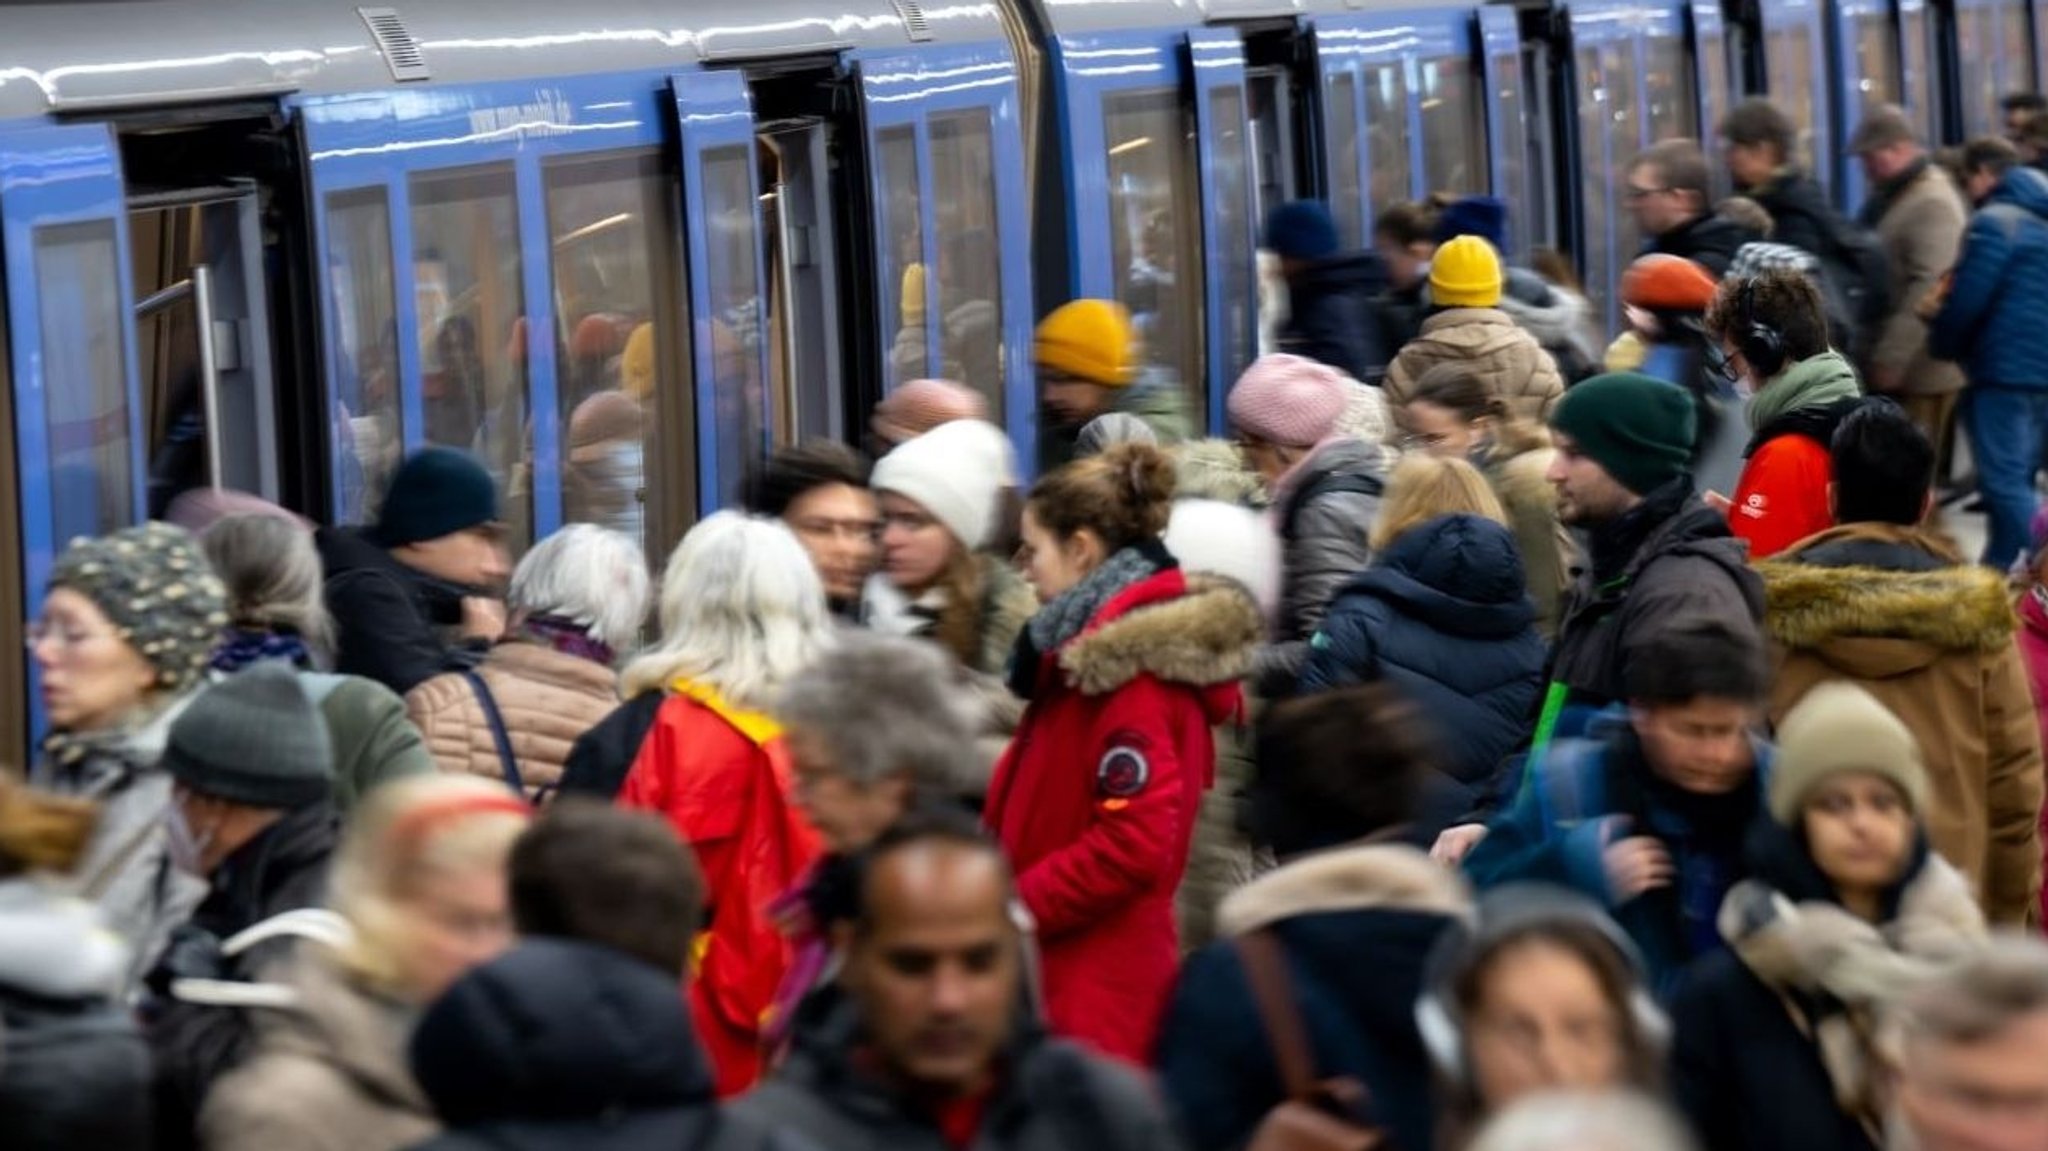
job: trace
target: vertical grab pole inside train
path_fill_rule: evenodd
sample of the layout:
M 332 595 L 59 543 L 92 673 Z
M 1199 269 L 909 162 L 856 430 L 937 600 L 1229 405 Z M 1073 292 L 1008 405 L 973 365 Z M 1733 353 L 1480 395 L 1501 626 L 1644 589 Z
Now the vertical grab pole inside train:
M 220 375 L 214 340 L 214 307 L 211 292 L 211 268 L 203 263 L 194 265 L 191 271 L 192 294 L 195 308 L 208 472 L 210 487 L 217 492 L 223 488 L 219 402 Z

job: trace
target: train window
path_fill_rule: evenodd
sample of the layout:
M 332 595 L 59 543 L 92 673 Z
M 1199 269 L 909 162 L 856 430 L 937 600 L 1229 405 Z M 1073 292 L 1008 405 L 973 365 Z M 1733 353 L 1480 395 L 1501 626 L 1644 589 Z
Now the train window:
M 133 517 L 130 412 L 123 333 L 128 319 L 119 297 L 119 248 L 114 223 L 105 220 L 39 229 L 35 235 L 35 260 L 55 537 L 60 546 L 74 537 L 98 535 L 128 524 Z
M 1330 77 L 1327 94 L 1328 128 L 1327 156 L 1330 167 L 1329 201 L 1340 225 L 1340 234 L 1347 250 L 1362 246 L 1367 210 L 1361 184 L 1356 79 L 1350 72 L 1341 72 Z M 1375 205 L 1374 211 L 1386 205 Z
M 1254 239 L 1253 209 L 1249 196 L 1251 153 L 1245 127 L 1246 105 L 1243 91 L 1234 86 L 1216 88 L 1209 94 L 1210 122 L 1217 128 L 1212 143 L 1213 168 L 1210 174 L 1216 190 L 1216 201 L 1211 207 L 1220 249 L 1219 264 L 1221 275 L 1217 294 L 1223 313 L 1212 320 L 1223 327 L 1221 378 L 1233 379 L 1253 360 L 1252 327 L 1257 295 L 1250 276 Z
M 1766 34 L 1766 56 L 1770 82 L 1770 96 L 1790 118 L 1798 134 L 1798 142 L 1793 162 L 1809 173 L 1816 172 L 1816 109 L 1814 99 L 1814 64 L 1811 31 L 1806 24 L 1789 24 Z
M 517 556 L 531 540 L 533 524 L 525 304 L 514 176 L 509 163 L 455 173 L 414 176 L 411 188 L 415 306 L 418 316 L 424 437 L 430 443 L 460 448 L 477 455 L 498 482 L 507 548 Z M 585 325 L 559 335 L 577 366 L 616 360 L 626 334 L 610 323 Z M 580 380 L 564 382 L 574 391 Z
M 1490 191 L 1491 176 L 1487 153 L 1487 136 L 1480 77 L 1470 61 L 1460 55 L 1421 63 L 1422 95 L 1421 105 L 1426 185 L 1430 190 L 1482 195 Z
M 1889 12 L 1874 12 L 1856 16 L 1855 29 L 1859 85 L 1857 113 L 1859 118 L 1883 105 L 1900 102 L 1902 92 L 1898 71 L 1898 59 L 1894 50 L 1892 21 Z
M 2003 0 L 2000 17 L 2003 26 L 1999 39 L 2002 61 L 2000 98 L 2008 92 L 2035 91 L 2028 14 L 2024 5 L 2016 0 Z
M 880 286 L 884 331 L 896 333 L 889 358 L 890 387 L 931 374 L 928 358 L 926 261 L 922 248 L 922 202 L 920 172 L 913 126 L 883 129 L 879 134 L 879 161 L 891 194 L 885 210 L 886 232 L 880 245 L 883 282 Z
M 936 293 L 942 313 L 938 318 L 945 375 L 978 390 L 987 400 L 992 419 L 1001 424 L 1004 410 L 1004 360 L 1001 276 L 991 114 L 986 108 L 934 116 L 930 123 L 930 143 L 939 240 Z
M 1146 365 L 1186 391 L 1197 411 L 1203 404 L 1200 209 L 1194 154 L 1177 91 L 1157 89 L 1109 96 L 1105 101 L 1105 140 L 1108 164 L 1112 265 L 1118 297 L 1131 312 L 1143 339 Z
M 1611 166 L 1602 176 L 1609 195 L 1613 195 L 1625 177 L 1623 169 L 1641 148 L 1643 111 L 1638 96 L 1633 46 L 1626 41 L 1607 44 L 1601 51 L 1604 76 L 1608 84 L 1608 129 L 1611 135 Z M 1615 246 L 1611 255 L 1618 267 L 1632 260 L 1640 245 L 1638 227 L 1632 210 L 1613 211 Z
M 1997 70 L 1993 63 L 1998 56 L 1992 39 L 1993 14 L 1986 8 L 1958 5 L 1955 14 L 1959 61 L 1966 62 L 1960 88 L 1965 135 L 1969 137 L 1997 134 L 1999 130 L 1999 97 Z
M 1520 233 L 1511 237 L 1516 249 L 1514 257 L 1523 258 L 1537 237 L 1530 233 L 1541 226 L 1542 212 L 1527 178 L 1528 166 L 1526 152 L 1529 145 L 1528 132 L 1523 105 L 1520 56 L 1518 50 L 1496 54 L 1492 64 L 1497 83 L 1496 104 L 1501 119 L 1496 129 L 1501 143 L 1502 168 L 1499 174 L 1501 187 L 1512 216 L 1526 222 Z
M 333 392 L 337 419 L 346 430 L 347 442 L 340 454 L 340 521 L 359 524 L 374 518 L 383 493 L 403 451 L 395 295 L 389 210 L 383 188 L 369 188 L 331 194 L 327 199 L 330 285 L 334 301 L 335 356 Z
M 1719 121 L 1732 107 L 1734 98 L 1728 61 L 1726 36 L 1723 32 L 1699 35 L 1696 66 L 1705 69 L 1704 97 L 1707 102 L 1702 114 L 1711 121 L 1702 125 L 1701 137 L 1718 131 Z M 1724 164 L 1712 163 L 1709 167 L 1710 192 L 1718 199 L 1732 191 L 1732 181 Z
M 1672 139 L 1697 139 L 1699 134 L 1696 104 L 1697 96 L 1692 59 L 1682 38 L 1675 36 L 1650 37 L 1646 43 L 1647 70 L 1646 83 L 1648 99 L 1647 116 L 1652 142 Z
M 713 434 L 716 445 L 721 507 L 739 503 L 744 475 L 763 448 L 766 413 L 760 351 L 762 303 L 757 254 L 760 248 L 753 175 L 755 159 L 750 143 L 706 150 L 702 156 L 704 202 L 701 206 L 708 236 L 707 269 L 712 315 L 698 318 L 698 324 L 708 326 L 712 366 Z
M 1934 79 L 1929 56 L 1929 30 L 1925 8 L 1917 6 L 1901 10 L 1901 54 L 1906 80 L 1904 95 L 1908 107 L 1914 111 L 1919 122 L 1918 126 L 1928 140 L 1940 140 L 1940 109 L 1935 96 Z
M 1408 94 L 1403 61 L 1391 61 L 1368 69 L 1366 75 L 1366 118 L 1367 154 L 1371 167 L 1371 207 L 1374 212 L 1412 195 L 1413 173 L 1409 147 Z M 1450 190 L 1432 187 L 1429 192 Z
M 674 203 L 673 185 L 652 153 L 554 165 L 545 174 L 555 313 L 570 338 L 557 341 L 558 426 L 561 430 L 563 523 L 592 522 L 626 534 L 653 556 L 661 551 L 648 533 L 648 492 L 668 486 L 648 481 L 666 455 L 694 458 L 694 452 L 662 450 L 660 407 L 685 401 L 662 345 L 677 333 L 657 329 L 656 318 L 675 314 L 656 293 L 676 282 L 671 258 L 676 248 L 668 205 Z M 602 328 L 610 336 L 625 333 L 618 357 L 578 356 Z
M 1577 50 L 1580 161 L 1583 234 L 1581 245 L 1587 295 L 1599 315 L 1611 295 L 1610 249 L 1606 226 L 1622 214 L 1613 204 L 1615 174 L 1610 171 L 1605 149 L 1609 134 L 1609 115 L 1616 95 L 1610 84 L 1628 84 L 1629 72 L 1609 76 L 1597 48 L 1589 46 Z

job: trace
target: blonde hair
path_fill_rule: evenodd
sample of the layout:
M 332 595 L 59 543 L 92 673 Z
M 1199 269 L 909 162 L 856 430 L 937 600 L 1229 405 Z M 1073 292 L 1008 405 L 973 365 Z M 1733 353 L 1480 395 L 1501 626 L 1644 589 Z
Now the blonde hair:
M 1414 452 L 1403 459 L 1390 476 L 1385 499 L 1371 533 L 1370 544 L 1375 552 L 1382 550 L 1419 525 L 1448 515 L 1467 514 L 1479 516 L 1506 526 L 1507 520 L 1503 507 L 1485 477 L 1469 463 L 1461 459 L 1445 459 Z
M 410 944 L 399 907 L 418 887 L 423 876 L 484 870 L 504 872 L 512 845 L 529 823 L 530 810 L 501 783 L 467 775 L 437 774 L 396 780 L 374 789 L 353 812 L 336 853 L 330 880 L 330 906 L 352 926 L 354 935 L 339 957 L 344 969 L 386 990 L 402 991 L 405 975 L 404 955 Z
M 733 705 L 768 712 L 783 684 L 828 649 L 834 637 L 820 578 L 799 541 L 781 522 L 722 511 L 702 521 L 686 535 L 670 558 L 662 579 L 660 605 L 661 641 L 625 668 L 622 685 L 626 698 L 665 688 L 678 678 L 690 678 L 716 690 Z

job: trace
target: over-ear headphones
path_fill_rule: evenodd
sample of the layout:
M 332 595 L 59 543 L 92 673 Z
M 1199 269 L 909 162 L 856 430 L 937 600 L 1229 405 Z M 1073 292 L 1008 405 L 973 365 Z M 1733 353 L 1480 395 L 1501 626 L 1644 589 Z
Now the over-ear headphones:
M 1755 383 L 1759 385 L 1778 374 L 1785 367 L 1786 355 L 1783 337 L 1779 330 L 1760 321 L 1755 310 L 1755 278 L 1745 278 L 1740 289 L 1741 327 L 1738 340 L 1738 347 L 1745 360 L 1756 375 Z
M 1647 970 L 1634 943 L 1596 904 L 1575 892 L 1545 884 L 1516 882 L 1486 893 L 1480 900 L 1476 925 L 1456 924 L 1439 937 L 1426 964 L 1424 989 L 1414 1009 L 1418 1033 L 1433 1064 L 1446 1081 L 1463 1091 L 1472 1088 L 1455 989 L 1469 971 L 1489 960 L 1501 945 L 1550 924 L 1590 928 L 1622 958 L 1633 977 L 1627 1008 L 1634 1030 L 1660 1061 L 1670 1044 L 1671 1022 L 1647 989 Z

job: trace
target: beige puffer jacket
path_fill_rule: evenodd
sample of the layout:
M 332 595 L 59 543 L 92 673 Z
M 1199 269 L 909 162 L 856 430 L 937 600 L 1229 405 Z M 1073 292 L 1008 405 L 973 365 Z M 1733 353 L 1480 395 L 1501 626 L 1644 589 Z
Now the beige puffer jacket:
M 1399 351 L 1384 380 L 1385 397 L 1397 416 L 1414 390 L 1415 383 L 1428 369 L 1445 362 L 1466 363 L 1480 371 L 1516 416 L 1541 425 L 1564 391 L 1564 382 L 1550 354 L 1531 335 L 1504 312 L 1494 308 L 1457 308 L 1435 313 L 1423 323 L 1420 334 Z
M 477 670 L 493 695 L 505 724 L 528 796 L 559 785 L 565 761 L 577 739 L 611 713 L 619 704 L 617 674 L 607 666 L 530 642 L 514 640 L 494 646 Z M 407 710 L 439 768 L 446 772 L 467 772 L 502 781 L 505 774 L 485 712 L 469 681 L 459 673 L 446 673 L 425 681 L 406 695 Z

